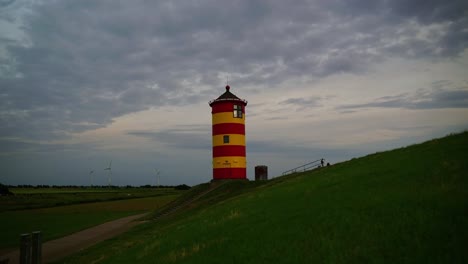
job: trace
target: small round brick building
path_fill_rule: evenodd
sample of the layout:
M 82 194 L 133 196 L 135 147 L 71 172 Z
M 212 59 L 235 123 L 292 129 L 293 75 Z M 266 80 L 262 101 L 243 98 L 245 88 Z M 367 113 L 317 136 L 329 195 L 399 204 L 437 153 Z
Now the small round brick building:
M 245 108 L 248 102 L 239 98 L 230 92 L 230 87 L 228 84 L 224 93 L 216 99 L 208 103 L 212 109 L 212 145 L 213 167 L 213 180 L 228 179 L 247 179 L 246 166 L 247 163 L 246 158 L 245 121 Z

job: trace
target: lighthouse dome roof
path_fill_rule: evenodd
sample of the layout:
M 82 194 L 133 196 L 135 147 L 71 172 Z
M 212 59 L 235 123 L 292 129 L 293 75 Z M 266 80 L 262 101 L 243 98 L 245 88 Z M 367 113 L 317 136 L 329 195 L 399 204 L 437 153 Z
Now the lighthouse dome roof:
M 247 105 L 247 101 L 239 98 L 237 96 L 230 92 L 230 86 L 228 85 L 226 85 L 226 91 L 216 99 L 212 101 L 209 102 L 210 106 L 215 103 L 225 101 L 239 101 L 243 103 L 245 105 Z

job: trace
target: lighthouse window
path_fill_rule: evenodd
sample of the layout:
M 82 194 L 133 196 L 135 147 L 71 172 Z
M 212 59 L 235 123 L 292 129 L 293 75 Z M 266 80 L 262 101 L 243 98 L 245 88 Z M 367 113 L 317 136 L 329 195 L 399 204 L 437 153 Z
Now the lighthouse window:
M 242 118 L 242 106 L 240 105 L 234 105 L 234 107 L 233 114 L 234 118 Z
M 223 138 L 223 143 L 229 143 L 229 135 L 224 135 Z

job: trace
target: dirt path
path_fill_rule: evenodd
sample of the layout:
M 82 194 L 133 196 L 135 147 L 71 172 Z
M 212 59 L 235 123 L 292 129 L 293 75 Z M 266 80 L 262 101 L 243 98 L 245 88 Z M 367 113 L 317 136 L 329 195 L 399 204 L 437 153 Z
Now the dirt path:
M 122 218 L 108 222 L 102 224 L 58 239 L 49 241 L 44 243 L 42 249 L 42 263 L 46 263 L 59 260 L 64 257 L 77 252 L 104 240 L 111 238 L 128 230 L 132 227 L 142 222 L 140 221 L 134 221 L 144 216 L 146 213 L 143 214 L 135 215 Z M 19 263 L 19 250 L 16 250 L 0 257 L 0 263 L 6 259 L 9 259 L 8 264 Z

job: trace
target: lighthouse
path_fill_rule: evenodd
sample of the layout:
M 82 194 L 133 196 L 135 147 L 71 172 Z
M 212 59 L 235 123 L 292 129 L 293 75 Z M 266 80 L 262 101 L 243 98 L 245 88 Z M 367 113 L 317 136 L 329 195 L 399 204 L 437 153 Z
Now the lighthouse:
M 247 179 L 246 166 L 246 151 L 245 128 L 245 109 L 247 101 L 239 98 L 230 91 L 230 87 L 228 84 L 224 93 L 216 99 L 208 103 L 212 109 L 212 145 L 213 167 L 213 180 L 230 179 Z

